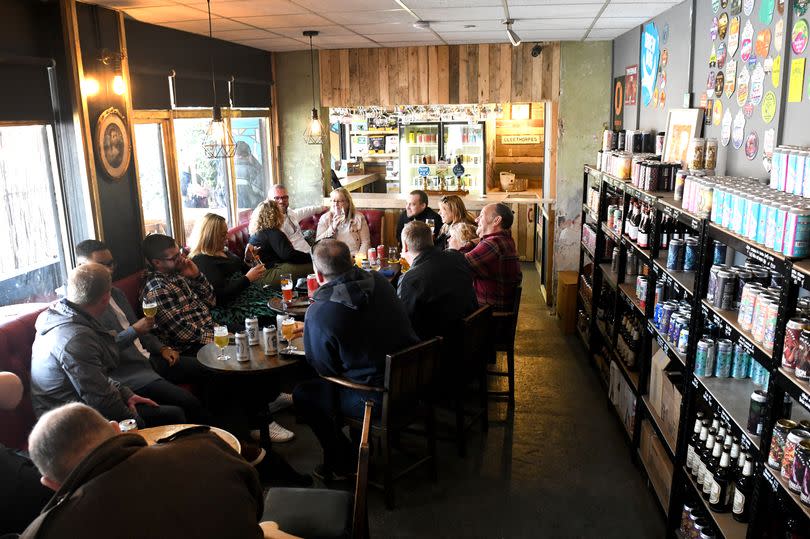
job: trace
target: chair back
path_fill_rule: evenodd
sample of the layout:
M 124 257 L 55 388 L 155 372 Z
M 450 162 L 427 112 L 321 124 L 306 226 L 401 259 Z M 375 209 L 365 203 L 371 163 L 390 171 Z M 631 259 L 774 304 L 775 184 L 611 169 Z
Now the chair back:
M 462 346 L 460 358 L 463 363 L 464 371 L 471 375 L 478 373 L 480 368 L 488 361 L 491 348 L 491 323 L 492 309 L 490 305 L 484 305 L 466 317 L 462 321 Z
M 514 343 L 516 332 L 517 321 L 519 312 L 522 293 L 522 286 L 517 286 L 514 293 L 513 303 L 513 307 L 511 311 L 493 311 L 492 315 L 493 321 L 493 339 L 496 349 L 502 350 L 506 347 L 511 347 Z
M 373 401 L 366 401 L 365 406 L 359 451 L 352 523 L 352 539 L 365 539 L 369 537 L 368 522 L 367 499 L 368 476 L 369 460 L 369 435 L 371 424 L 372 411 L 373 405 Z
M 409 412 L 417 408 L 422 401 L 431 399 L 433 387 L 437 374 L 441 349 L 441 337 L 435 337 L 394 353 L 386 356 L 385 392 L 383 398 L 383 421 L 387 421 L 392 413 Z

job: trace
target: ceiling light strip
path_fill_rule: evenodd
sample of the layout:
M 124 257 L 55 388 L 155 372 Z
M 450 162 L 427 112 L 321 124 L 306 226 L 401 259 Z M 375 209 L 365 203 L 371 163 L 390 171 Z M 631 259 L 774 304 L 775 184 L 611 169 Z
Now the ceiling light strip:
M 600 10 L 595 17 L 590 26 L 589 26 L 581 40 L 581 41 L 585 41 L 594 27 L 596 23 L 602 15 L 612 0 L 606 0 Z

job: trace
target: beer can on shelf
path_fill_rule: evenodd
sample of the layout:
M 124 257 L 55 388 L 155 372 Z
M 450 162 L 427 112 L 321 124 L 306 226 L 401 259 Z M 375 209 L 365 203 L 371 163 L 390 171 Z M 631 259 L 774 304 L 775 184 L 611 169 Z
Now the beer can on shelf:
M 671 239 L 669 245 L 667 256 L 667 261 L 666 266 L 668 270 L 677 271 L 683 270 L 684 258 L 684 241 L 680 239 Z
M 799 345 L 794 355 L 794 364 L 795 368 L 794 373 L 797 378 L 804 381 L 810 380 L 810 359 L 807 354 L 810 353 L 810 330 L 806 329 L 803 329 L 800 336 Z
M 761 284 L 754 282 L 748 282 L 744 287 L 740 299 L 740 303 L 737 320 L 742 329 L 750 332 L 753 324 L 754 308 L 758 295 L 764 290 Z
M 278 343 L 277 330 L 276 326 L 271 325 L 262 329 L 262 340 L 263 350 L 265 355 L 275 355 L 278 350 Z
M 698 239 L 690 238 L 685 240 L 683 270 L 686 271 L 695 271 L 697 265 L 699 261 L 698 249 Z
M 777 322 L 778 322 L 779 300 L 770 300 L 767 305 L 767 309 L 765 315 L 765 326 L 762 344 L 764 349 L 769 352 L 773 351 Z
M 796 461 L 800 461 L 801 465 L 804 469 L 804 477 L 796 477 L 797 481 L 800 480 L 801 489 L 800 498 L 801 502 L 805 505 L 810 505 L 810 481 L 807 480 L 807 474 L 810 473 L 810 441 L 804 439 L 799 445 L 796 452 Z
M 718 241 L 714 240 L 713 243 L 713 264 L 723 264 L 725 263 L 727 248 L 724 244 Z
M 727 378 L 731 376 L 731 372 L 733 352 L 733 343 L 728 339 L 719 339 L 716 343 L 715 376 L 719 378 Z
M 675 302 L 665 302 L 662 307 L 661 316 L 659 322 L 659 328 L 660 332 L 664 335 L 668 335 L 669 330 L 671 322 L 671 317 L 676 312 L 677 306 Z
M 767 400 L 767 392 L 758 388 L 751 394 L 748 418 L 746 428 L 748 433 L 758 436 L 761 435 L 764 421 L 764 413 Z
M 248 361 L 250 355 L 249 348 L 248 339 L 247 335 L 243 332 L 236 332 L 235 339 L 237 351 L 236 355 L 237 361 Z
M 745 285 L 753 279 L 753 272 L 746 268 L 735 268 L 734 274 L 735 272 L 737 283 L 735 289 L 735 296 L 733 304 L 733 309 L 737 311 L 740 307 L 741 297 L 743 293 Z
M 721 270 L 717 272 L 713 297 L 713 306 L 722 310 L 732 310 L 736 286 L 736 276 L 730 271 Z
M 798 428 L 793 428 L 788 434 L 783 452 L 780 472 L 782 477 L 789 481 L 793 470 L 793 463 L 795 458 L 796 450 L 800 442 L 810 439 L 810 431 Z
M 247 336 L 248 342 L 250 346 L 259 344 L 259 331 L 258 318 L 254 317 L 250 318 L 245 318 L 245 332 Z
M 709 344 L 710 339 L 702 338 L 697 344 L 694 372 L 697 377 L 706 377 L 710 376 L 708 369 L 710 349 Z
M 677 345 L 677 348 L 680 353 L 685 354 L 687 350 L 689 337 L 689 332 L 688 328 L 683 328 L 680 332 Z
M 739 342 L 734 345 L 734 353 L 732 365 L 732 377 L 736 379 L 743 379 L 748 378 L 750 367 L 751 357 L 747 351 L 743 347 Z
M 787 437 L 790 431 L 798 427 L 798 423 L 789 419 L 778 419 L 774 427 L 768 457 L 767 464 L 771 469 L 780 470 L 784 451 L 784 447 L 787 441 Z

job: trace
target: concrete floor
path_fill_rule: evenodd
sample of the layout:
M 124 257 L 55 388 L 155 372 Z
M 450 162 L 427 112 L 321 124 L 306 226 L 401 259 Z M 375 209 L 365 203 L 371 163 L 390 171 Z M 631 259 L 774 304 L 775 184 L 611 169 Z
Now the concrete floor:
M 630 457 L 631 453 L 620 425 L 607 404 L 606 395 L 575 336 L 562 336 L 557 319 L 550 315 L 539 293 L 539 278 L 532 265 L 525 264 L 523 294 L 516 347 L 516 401 L 513 411 L 504 403 L 490 403 L 490 430 L 484 437 L 477 427 L 469 435 L 469 456 L 460 459 L 452 442 L 439 442 L 439 482 L 429 482 L 426 471 L 418 470 L 397 483 L 397 508 L 386 511 L 379 491 L 371 488 L 369 502 L 371 536 L 377 538 L 432 537 L 498 538 L 659 538 L 664 536 L 664 519 L 651 492 Z M 306 425 L 296 425 L 291 415 L 285 413 L 278 420 L 298 434 L 293 442 L 276 446 L 300 472 L 310 472 L 320 460 L 320 448 Z

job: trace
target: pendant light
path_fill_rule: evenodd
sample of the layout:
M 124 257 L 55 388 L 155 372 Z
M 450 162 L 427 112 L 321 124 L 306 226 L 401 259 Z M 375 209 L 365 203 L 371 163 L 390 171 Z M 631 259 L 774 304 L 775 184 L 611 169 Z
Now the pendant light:
M 213 43 L 211 9 L 210 4 L 212 0 L 207 0 L 208 8 L 209 33 L 211 72 L 213 95 L 213 102 L 212 119 L 207 129 L 203 143 L 203 147 L 206 157 L 210 159 L 225 158 L 230 158 L 234 156 L 236 147 L 230 132 L 223 119 L 221 108 L 217 102 L 216 81 L 214 72 Z
M 319 31 L 308 30 L 303 32 L 304 36 L 309 37 L 310 45 L 310 54 L 312 89 L 312 98 L 313 106 L 311 110 L 311 115 L 306 129 L 304 133 L 304 139 L 307 144 L 315 145 L 322 144 L 324 140 L 324 130 L 318 116 L 318 110 L 315 104 L 314 64 L 314 54 L 312 40 L 313 37 L 318 35 Z

